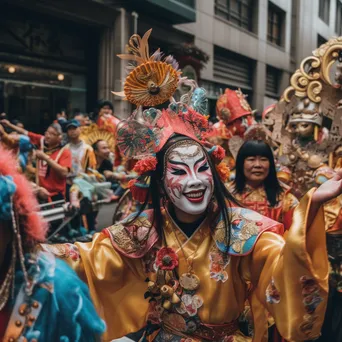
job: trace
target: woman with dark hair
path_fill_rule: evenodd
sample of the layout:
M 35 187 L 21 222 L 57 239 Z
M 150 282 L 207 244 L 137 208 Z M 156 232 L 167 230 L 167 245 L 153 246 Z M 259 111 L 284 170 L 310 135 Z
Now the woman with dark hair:
M 282 335 L 289 340 L 300 341 L 318 338 L 326 307 L 328 270 L 324 227 L 320 204 L 342 193 L 342 173 L 307 195 L 299 205 L 286 244 L 281 235 L 282 225 L 251 210 L 238 207 L 222 182 L 227 176 L 227 170 L 221 162 L 225 155 L 221 148 L 207 145 L 204 139 L 208 128 L 208 121 L 185 103 L 188 97 L 182 97 L 183 102 L 176 103 L 171 97 L 182 81 L 175 60 L 169 56 L 162 60 L 159 52 L 149 56 L 147 42 L 150 30 L 142 38 L 134 34 L 129 43 L 130 51 L 135 54 L 120 57 L 136 61 L 139 65 L 131 70 L 124 87 L 126 98 L 138 106 L 132 116 L 119 124 L 117 132 L 117 146 L 127 158 L 139 158 L 134 168 L 140 176 L 129 185 L 133 196 L 144 203 L 142 209 L 127 219 L 95 235 L 92 242 L 72 245 L 43 246 L 44 250 L 53 248 L 59 256 L 65 258 L 88 284 L 97 310 L 109 325 L 103 340 L 108 341 L 143 330 L 141 341 L 203 342 L 251 341 L 239 331 L 238 318 L 243 310 L 246 298 L 250 296 L 255 328 L 253 341 L 258 342 L 267 339 L 267 311 L 272 314 Z M 171 99 L 169 107 L 163 110 L 152 108 Z M 143 210 L 150 201 L 152 210 Z
M 234 182 L 230 187 L 230 190 L 238 201 L 246 207 L 256 211 L 265 216 L 284 224 L 285 231 L 291 227 L 293 213 L 295 208 L 298 204 L 296 197 L 289 192 L 289 189 L 285 189 L 278 180 L 274 157 L 271 147 L 263 140 L 252 139 L 245 142 L 241 147 L 238 152 L 236 160 L 236 174 Z M 273 324 L 274 320 L 270 317 L 269 322 L 271 326 L 269 330 L 269 341 L 273 342 L 282 340 L 276 328 Z M 251 330 L 251 326 L 249 311 L 250 308 L 248 304 L 242 317 L 246 317 L 246 322 L 249 326 L 246 330 Z M 257 131 L 261 129 L 260 125 L 250 129 Z M 256 131 L 254 135 L 258 135 Z
M 279 181 L 277 177 L 277 173 L 273 154 L 272 150 L 268 144 L 261 140 L 247 140 L 241 147 L 237 155 L 236 162 L 236 174 L 234 182 L 229 189 L 238 201 L 248 208 L 256 211 L 265 216 L 284 224 L 285 230 L 289 229 L 291 225 L 294 208 L 298 205 L 298 201 L 295 196 L 290 193 Z

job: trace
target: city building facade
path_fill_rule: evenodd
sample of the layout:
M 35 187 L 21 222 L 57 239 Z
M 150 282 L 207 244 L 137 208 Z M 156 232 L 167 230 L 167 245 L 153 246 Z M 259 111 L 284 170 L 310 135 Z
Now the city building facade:
M 93 111 L 99 99 L 108 99 L 114 102 L 115 112 L 120 117 L 127 117 L 131 111 L 130 106 L 119 98 L 114 97 L 110 91 L 120 91 L 126 75 L 125 62 L 116 57 L 117 54 L 124 52 L 129 36 L 153 26 L 154 32 L 152 44 L 157 45 L 161 42 L 165 47 L 170 43 L 189 40 L 188 34 L 172 27 L 177 24 L 196 20 L 195 0 L 127 0 L 123 1 L 109 0 L 56 0 L 37 1 L 33 0 L 3 0 L 0 5 L 0 112 L 6 112 L 10 119 L 18 119 L 23 122 L 27 128 L 42 132 L 63 108 L 67 113 Z
M 160 47 L 163 52 L 174 54 L 180 61 L 185 75 L 194 78 L 208 91 L 210 116 L 214 118 L 216 100 L 226 87 L 242 89 L 252 106 L 261 112 L 264 107 L 276 101 L 288 84 L 290 75 L 299 65 L 302 59 L 331 37 L 342 34 L 342 0 L 127 0 L 123 1 L 113 0 L 47 0 L 43 1 L 27 0 L 2 0 L 0 9 L 0 110 L 24 122 L 31 129 L 40 130 L 64 107 L 69 114 L 73 111 L 93 111 L 99 98 L 113 100 L 116 116 L 123 118 L 128 116 L 132 109 L 128 103 L 113 95 L 110 91 L 121 91 L 126 74 L 126 63 L 115 56 L 125 51 L 127 41 L 133 33 L 143 34 L 150 28 L 154 28 L 150 40 L 151 51 Z

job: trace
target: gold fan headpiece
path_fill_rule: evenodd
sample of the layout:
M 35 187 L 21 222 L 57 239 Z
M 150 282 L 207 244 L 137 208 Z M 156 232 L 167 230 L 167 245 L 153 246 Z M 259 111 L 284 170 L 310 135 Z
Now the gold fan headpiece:
M 137 106 L 155 106 L 163 103 L 169 100 L 175 92 L 177 88 L 181 73 L 178 69 L 178 63 L 174 60 L 172 56 L 168 56 L 162 60 L 163 56 L 159 49 L 154 54 L 150 56 L 149 51 L 148 39 L 151 33 L 152 29 L 146 32 L 142 38 L 139 35 L 135 34 L 130 38 L 127 49 L 130 54 L 124 54 L 118 55 L 121 59 L 133 61 L 135 65 L 130 64 L 127 70 L 131 70 L 125 81 L 123 92 L 112 92 L 113 94 L 124 97 L 129 101 Z

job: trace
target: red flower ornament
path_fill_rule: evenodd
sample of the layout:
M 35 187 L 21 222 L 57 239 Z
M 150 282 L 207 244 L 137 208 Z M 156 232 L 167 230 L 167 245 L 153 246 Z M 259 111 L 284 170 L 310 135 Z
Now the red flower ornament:
M 171 248 L 167 247 L 162 247 L 157 253 L 155 262 L 157 267 L 162 270 L 167 270 L 169 271 L 175 269 L 178 265 L 178 257 L 175 251 Z
M 138 174 L 141 175 L 145 174 L 152 171 L 156 170 L 157 162 L 157 161 L 156 157 L 152 156 L 145 158 L 138 161 L 135 165 L 133 170 Z
M 215 164 L 219 164 L 224 158 L 226 154 L 226 151 L 220 146 L 216 146 L 215 150 L 212 152 L 212 156 L 214 160 Z

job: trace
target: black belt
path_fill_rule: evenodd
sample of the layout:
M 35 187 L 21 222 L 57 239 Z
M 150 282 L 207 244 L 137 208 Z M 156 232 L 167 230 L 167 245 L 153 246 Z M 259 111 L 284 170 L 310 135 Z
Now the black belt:
M 327 248 L 330 260 L 334 260 L 339 261 L 337 260 L 342 260 L 342 233 L 340 234 L 329 234 L 328 232 L 327 237 Z

